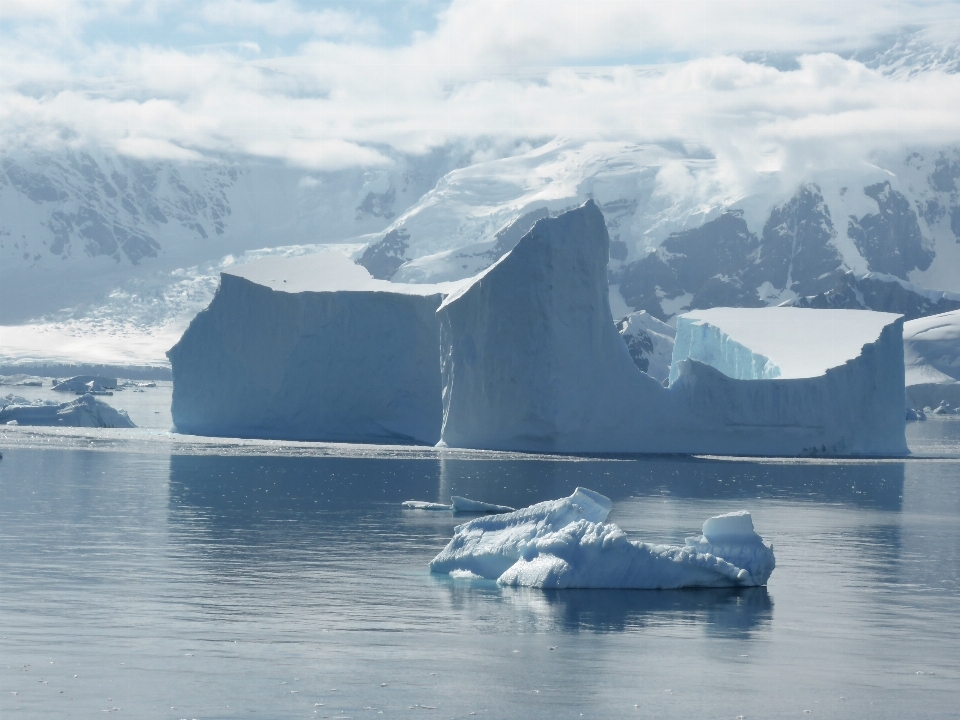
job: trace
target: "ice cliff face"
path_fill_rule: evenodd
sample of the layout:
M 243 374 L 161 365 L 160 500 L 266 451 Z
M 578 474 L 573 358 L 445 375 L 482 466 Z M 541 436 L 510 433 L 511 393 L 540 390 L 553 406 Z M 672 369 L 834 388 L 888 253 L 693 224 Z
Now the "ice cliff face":
M 223 273 L 220 287 L 210 307 L 196 317 L 178 344 L 169 351 L 174 381 L 172 415 L 179 432 L 208 435 L 362 442 L 435 444 L 439 438 L 442 414 L 439 355 L 439 326 L 435 312 L 448 289 L 422 286 L 389 291 L 389 284 L 347 277 L 331 255 L 330 286 L 341 288 L 322 292 L 306 289 L 318 286 L 308 259 L 270 260 L 244 268 L 254 279 Z M 361 270 L 344 258 L 340 258 L 350 269 Z
M 572 451 L 617 451 L 638 433 L 637 419 L 657 414 L 657 408 L 664 403 L 666 390 L 651 377 L 639 371 L 617 331 L 611 315 L 606 280 L 609 240 L 602 214 L 594 202 L 589 201 L 582 207 L 555 218 L 539 220 L 511 252 L 442 304 L 439 310 L 444 415 L 442 441 L 451 446 L 521 450 Z
M 510 253 L 443 302 L 439 309 L 444 416 L 441 440 L 449 446 L 500 449 L 576 452 L 669 452 L 739 454 L 897 454 L 907 452 L 904 438 L 902 324 L 896 317 L 886 317 L 870 342 L 814 376 L 796 376 L 786 379 L 752 379 L 766 376 L 746 347 L 740 351 L 752 369 L 738 380 L 694 359 L 676 360 L 675 380 L 668 390 L 637 368 L 612 322 L 606 284 L 605 264 L 610 241 L 597 204 L 590 202 L 557 218 L 541 219 Z M 816 310 L 791 310 L 815 318 Z

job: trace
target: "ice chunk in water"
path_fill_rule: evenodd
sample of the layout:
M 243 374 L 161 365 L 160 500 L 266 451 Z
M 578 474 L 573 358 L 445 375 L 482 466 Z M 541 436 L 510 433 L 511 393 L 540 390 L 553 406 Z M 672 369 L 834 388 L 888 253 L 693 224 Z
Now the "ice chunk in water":
M 520 558 L 520 545 L 541 534 L 558 530 L 578 520 L 603 522 L 610 511 L 611 501 L 603 495 L 584 488 L 578 488 L 570 497 L 540 503 L 511 513 L 478 518 L 458 526 L 453 538 L 444 550 L 434 558 L 430 565 L 432 572 L 448 573 L 454 570 L 468 570 L 481 577 L 496 579 Z
M 406 509 L 441 511 L 451 511 L 453 506 L 440 503 L 436 503 L 424 501 L 408 500 L 402 502 L 402 506 Z
M 458 513 L 506 513 L 513 512 L 514 508 L 506 506 L 498 505 L 470 499 L 458 496 L 452 496 L 451 499 L 453 510 Z
M 610 588 L 665 589 L 692 587 L 720 587 L 765 585 L 775 566 L 773 551 L 754 531 L 750 513 L 740 512 L 710 518 L 704 525 L 704 536 L 688 539 L 684 547 L 631 542 L 617 525 L 604 523 L 611 506 L 608 498 L 580 487 L 571 497 L 542 503 L 512 513 L 474 520 L 457 527 L 453 539 L 431 563 L 431 570 L 464 576 L 466 572 L 496 580 L 502 585 L 548 588 Z
M 754 530 L 751 513 L 744 511 L 739 511 L 709 518 L 704 523 L 702 529 L 703 537 L 712 543 L 718 543 L 736 541 L 744 541 L 763 542 Z
M 452 496 L 450 505 L 423 501 L 409 500 L 402 503 L 403 508 L 410 509 L 440 511 L 451 511 L 455 513 L 506 513 L 513 512 L 514 508 L 470 499 L 458 496 Z

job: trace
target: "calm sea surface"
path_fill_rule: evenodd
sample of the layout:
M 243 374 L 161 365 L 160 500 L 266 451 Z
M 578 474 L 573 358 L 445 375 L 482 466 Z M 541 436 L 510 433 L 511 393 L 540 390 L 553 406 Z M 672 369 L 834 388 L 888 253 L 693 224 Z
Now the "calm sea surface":
M 562 459 L 424 453 L 392 457 L 346 446 L 292 457 L 271 444 L 227 452 L 143 431 L 97 435 L 32 435 L 23 428 L 3 431 L 0 447 L 0 714 L 4 718 L 380 718 L 739 718 L 960 718 L 960 421 L 937 419 L 909 426 L 910 444 L 919 457 L 897 462 L 739 461 L 700 458 Z M 427 565 L 464 517 L 400 509 L 403 499 L 446 500 L 453 494 L 517 507 L 569 494 L 580 484 L 613 498 L 611 518 L 635 539 L 681 544 L 710 514 L 750 509 L 758 531 L 776 547 L 777 567 L 767 588 L 736 591 L 522 591 L 429 574 Z

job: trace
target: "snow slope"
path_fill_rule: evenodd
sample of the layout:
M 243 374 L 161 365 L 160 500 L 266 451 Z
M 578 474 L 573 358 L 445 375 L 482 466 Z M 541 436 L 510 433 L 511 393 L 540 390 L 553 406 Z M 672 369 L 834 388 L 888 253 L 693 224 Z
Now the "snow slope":
M 763 306 L 813 297 L 814 307 L 863 307 L 915 317 L 960 308 L 960 148 L 922 148 L 903 155 L 866 158 L 856 166 L 790 178 L 773 173 L 749 181 L 735 180 L 716 158 L 696 147 L 557 139 L 519 155 L 471 164 L 468 155 L 449 147 L 421 157 L 397 157 L 388 169 L 317 174 L 267 163 L 226 158 L 215 163 L 144 162 L 93 151 L 52 153 L 8 151 L 0 159 L 0 319 L 3 325 L 2 362 L 79 362 L 145 365 L 164 364 L 164 352 L 213 296 L 221 268 L 270 251 L 305 254 L 320 244 L 349 241 L 364 245 L 357 258 L 375 277 L 420 283 L 467 278 L 486 268 L 510 249 L 537 219 L 573 208 L 592 198 L 604 213 L 611 242 L 608 268 L 620 317 L 640 309 L 664 321 L 685 310 L 722 306 Z M 923 289 L 955 291 L 953 296 L 930 300 Z M 873 271 L 869 284 L 856 279 Z
M 441 440 L 449 446 L 493 449 L 572 452 L 666 452 L 744 454 L 904 454 L 902 322 L 892 317 L 877 338 L 849 361 L 815 378 L 743 380 L 730 378 L 702 363 L 688 359 L 677 362 L 678 377 L 668 390 L 637 368 L 612 321 L 606 277 L 609 238 L 599 207 L 591 200 L 579 209 L 538 221 L 509 254 L 445 299 L 439 309 L 444 416 Z
M 221 285 L 210 307 L 198 314 L 177 344 L 169 352 L 174 382 L 172 413 L 178 431 L 195 434 L 338 441 L 437 443 L 441 417 L 437 306 L 456 285 L 396 285 L 371 278 L 365 271 L 337 252 L 323 252 L 299 258 L 267 258 L 222 274 Z
M 960 311 L 954 311 L 906 322 L 904 326 L 904 336 L 906 375 L 907 386 L 925 383 L 960 383 Z
M 515 222 L 548 213 L 554 215 L 593 199 L 604 213 L 611 240 L 611 268 L 629 305 L 665 319 L 680 309 L 722 305 L 721 297 L 738 297 L 741 304 L 772 304 L 832 288 L 833 274 L 845 271 L 886 273 L 931 289 L 960 291 L 960 148 L 922 148 L 900 156 L 866 158 L 856 167 L 816 172 L 799 181 L 774 174 L 755 178 L 753 185 L 733 187 L 715 158 L 695 149 L 605 141 L 585 142 L 557 140 L 518 156 L 479 163 L 451 172 L 380 235 L 360 261 L 375 275 L 413 283 L 468 277 L 497 260 L 498 235 Z M 690 294 L 690 298 L 669 310 L 670 302 Z M 498 246 L 509 250 L 501 235 Z
M 663 589 L 765 585 L 776 564 L 771 550 L 754 531 L 749 513 L 741 512 L 710 518 L 704 523 L 702 536 L 688 539 L 684 547 L 632 543 L 616 525 L 604 523 L 611 506 L 609 499 L 585 488 L 578 488 L 570 497 L 540 503 L 512 513 L 474 520 L 457 527 L 453 539 L 430 564 L 431 572 L 494 579 L 501 585 L 546 588 L 610 588 Z
M 439 177 L 463 161 L 450 148 L 420 157 L 397 157 L 392 167 L 371 171 L 358 170 L 318 174 L 267 162 L 225 160 L 213 163 L 143 161 L 91 150 L 57 152 L 4 150 L 0 167 L 0 324 L 19 323 L 81 304 L 102 303 L 106 295 L 132 280 L 211 262 L 257 248 L 335 242 L 382 230 L 396 215 L 433 187 Z
M 669 375 L 676 332 L 675 328 L 658 320 L 645 311 L 638 311 L 627 315 L 617 322 L 617 328 L 627 347 L 630 354 L 638 368 L 660 382 L 666 381 Z
M 910 407 L 921 409 L 927 408 L 947 414 L 960 414 L 960 310 L 906 322 L 904 326 L 904 345 L 906 369 L 907 400 Z

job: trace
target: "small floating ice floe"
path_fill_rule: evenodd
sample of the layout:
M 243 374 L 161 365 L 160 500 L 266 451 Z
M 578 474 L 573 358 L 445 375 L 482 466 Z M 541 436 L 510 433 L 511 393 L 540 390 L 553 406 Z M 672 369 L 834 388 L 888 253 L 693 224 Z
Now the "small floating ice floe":
M 478 513 L 497 514 L 514 512 L 514 508 L 470 499 L 458 496 L 451 496 L 451 504 L 446 504 L 412 500 L 404 501 L 401 505 L 407 509 L 435 511 L 444 511 L 456 513 Z
M 601 494 L 579 487 L 570 497 L 544 502 L 511 513 L 473 520 L 457 527 L 453 539 L 430 564 L 431 571 L 465 579 L 468 572 L 481 578 L 496 579 L 499 585 L 556 589 L 573 588 L 671 589 L 697 587 L 765 586 L 775 566 L 773 551 L 754 530 L 750 513 L 742 511 L 709 518 L 703 525 L 703 535 L 687 538 L 685 546 L 658 545 L 628 540 L 626 535 L 617 525 L 605 522 L 612 502 Z

